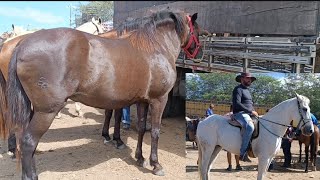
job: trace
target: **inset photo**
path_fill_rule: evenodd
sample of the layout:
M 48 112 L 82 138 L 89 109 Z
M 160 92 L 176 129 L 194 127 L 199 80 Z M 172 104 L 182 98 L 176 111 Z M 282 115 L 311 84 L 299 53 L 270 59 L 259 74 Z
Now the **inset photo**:
M 320 137 L 318 120 L 320 116 L 320 74 L 311 74 L 307 73 L 301 74 L 269 73 L 236 73 L 216 72 L 212 73 L 186 73 L 186 179 L 239 179 L 260 179 L 264 177 L 275 179 L 307 179 L 311 177 L 320 177 L 320 172 L 315 170 L 320 168 L 320 161 L 317 161 Z M 307 176 L 303 172 L 310 172 Z

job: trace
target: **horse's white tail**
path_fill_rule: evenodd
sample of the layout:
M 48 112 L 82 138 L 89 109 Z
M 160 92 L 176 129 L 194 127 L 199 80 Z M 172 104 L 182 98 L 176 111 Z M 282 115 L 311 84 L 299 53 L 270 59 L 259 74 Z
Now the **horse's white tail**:
M 200 143 L 198 143 L 198 158 L 197 162 L 198 168 L 198 172 L 200 179 L 204 178 L 200 176 L 202 176 L 201 173 L 202 166 L 201 168 L 202 162 L 202 147 Z M 197 137 L 196 138 L 197 140 Z

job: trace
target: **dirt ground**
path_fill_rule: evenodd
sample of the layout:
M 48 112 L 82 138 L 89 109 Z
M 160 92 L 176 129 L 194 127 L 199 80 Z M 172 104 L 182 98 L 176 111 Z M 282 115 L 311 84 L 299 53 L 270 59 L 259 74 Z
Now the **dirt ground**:
M 118 150 L 111 144 L 104 145 L 101 134 L 104 121 L 104 111 L 102 110 L 82 105 L 82 109 L 84 112 L 84 118 L 75 117 L 75 107 L 73 102 L 69 102 L 62 111 L 62 118 L 54 120 L 50 128 L 42 138 L 37 149 L 38 153 L 35 155 L 37 171 L 39 179 L 48 180 L 96 180 L 111 179 L 109 180 L 124 179 L 132 180 L 155 179 L 170 179 L 174 180 L 181 179 L 185 179 L 185 122 L 184 117 L 178 118 L 165 118 L 162 122 L 158 153 L 159 161 L 164 168 L 165 176 L 156 176 L 151 173 L 152 167 L 143 168 L 136 165 L 135 153 L 138 135 L 133 127 L 134 123 L 129 131 L 121 129 L 121 136 L 127 147 L 122 150 Z M 0 180 L 12 180 L 21 179 L 21 171 L 17 171 L 16 164 L 6 153 L 0 154 Z M 151 146 L 150 131 L 144 135 L 143 154 L 145 158 L 149 159 Z M 136 109 L 135 105 L 131 107 L 131 117 L 133 121 L 136 119 Z M 110 135 L 113 133 L 114 118 L 111 123 Z M 1 147 L 2 149 L 7 147 Z
M 309 165 L 309 172 L 307 173 L 304 172 L 305 166 L 304 164 L 298 163 L 299 153 L 299 146 L 298 141 L 294 140 L 292 143 L 291 151 L 292 153 L 292 168 L 288 168 L 286 169 L 281 167 L 284 161 L 282 150 L 281 148 L 275 159 L 275 163 L 274 168 L 271 172 L 267 172 L 266 179 L 279 180 L 290 180 L 297 179 L 301 180 L 320 179 L 320 158 L 318 154 L 317 159 L 317 171 L 311 171 L 311 167 Z M 210 179 L 229 180 L 256 180 L 258 172 L 257 170 L 258 158 L 250 158 L 252 162 L 240 162 L 240 165 L 245 169 L 242 171 L 235 171 L 236 164 L 235 159 L 233 154 L 232 157 L 232 164 L 233 170 L 230 172 L 225 170 L 228 166 L 227 159 L 227 152 L 223 150 L 219 153 L 217 160 L 212 164 L 210 172 Z M 186 159 L 187 163 L 186 170 L 186 179 L 199 179 L 197 167 L 197 163 L 198 153 L 197 149 L 193 149 L 191 142 L 186 142 L 186 148 L 187 152 Z M 303 149 L 302 160 L 304 160 L 304 144 Z

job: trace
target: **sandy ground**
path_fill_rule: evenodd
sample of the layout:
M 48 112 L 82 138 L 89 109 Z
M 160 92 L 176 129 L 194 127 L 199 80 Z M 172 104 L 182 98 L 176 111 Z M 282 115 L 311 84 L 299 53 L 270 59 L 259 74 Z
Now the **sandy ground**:
M 84 118 L 75 117 L 74 102 L 69 102 L 62 111 L 62 118 L 54 120 L 50 128 L 41 139 L 37 149 L 40 152 L 35 155 L 36 161 L 37 172 L 39 179 L 48 180 L 95 180 L 112 179 L 110 180 L 121 179 L 135 180 L 152 179 L 169 179 L 173 180 L 180 179 L 185 179 L 185 122 L 184 117 L 178 118 L 167 118 L 162 120 L 161 133 L 159 143 L 158 155 L 160 164 L 164 167 L 165 176 L 156 176 L 151 173 L 152 167 L 142 168 L 137 166 L 134 156 L 136 148 L 138 134 L 133 127 L 128 131 L 121 129 L 121 136 L 127 147 L 122 150 L 118 150 L 111 144 L 104 145 L 101 133 L 104 120 L 104 111 L 102 110 L 82 105 L 82 109 L 84 112 Z M 9 155 L 5 154 L 0 154 L 0 180 L 10 180 L 21 179 L 21 171 L 17 171 L 16 162 L 10 159 Z M 144 137 L 143 150 L 143 154 L 145 158 L 149 159 L 151 144 L 150 132 L 147 132 Z M 136 106 L 131 106 L 131 118 L 135 121 L 136 113 Z M 113 133 L 114 118 L 111 122 L 110 134 Z M 7 148 L 2 146 L 2 150 Z
M 285 169 L 281 167 L 284 161 L 282 150 L 281 148 L 275 159 L 276 163 L 275 162 L 274 168 L 271 172 L 267 172 L 266 179 L 279 180 L 291 180 L 295 179 L 304 180 L 308 180 L 312 179 L 319 180 L 320 178 L 320 158 L 318 154 L 317 161 L 317 171 L 311 171 L 312 168 L 309 165 L 309 172 L 307 173 L 304 172 L 305 166 L 304 164 L 298 163 L 299 153 L 299 145 L 297 140 L 293 141 L 291 150 L 292 154 L 292 168 Z M 250 158 L 252 162 L 240 162 L 240 165 L 245 169 L 242 171 L 235 171 L 236 164 L 235 159 L 233 154 L 232 157 L 232 162 L 233 170 L 230 172 L 225 170 L 228 166 L 227 159 L 227 152 L 223 150 L 219 153 L 217 160 L 212 164 L 209 177 L 212 179 L 225 180 L 256 180 L 258 172 L 257 170 L 258 158 Z M 187 152 L 186 159 L 187 163 L 186 170 L 186 179 L 199 179 L 197 168 L 197 163 L 198 153 L 197 149 L 193 149 L 191 142 L 186 142 L 186 148 Z M 303 149 L 302 160 L 304 160 L 304 144 Z

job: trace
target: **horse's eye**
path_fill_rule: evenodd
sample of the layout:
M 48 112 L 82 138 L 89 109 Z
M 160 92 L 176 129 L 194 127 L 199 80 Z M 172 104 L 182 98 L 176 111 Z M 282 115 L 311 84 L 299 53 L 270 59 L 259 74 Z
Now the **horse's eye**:
M 307 108 L 302 108 L 303 111 L 307 111 Z

